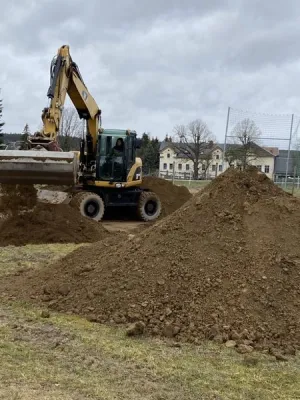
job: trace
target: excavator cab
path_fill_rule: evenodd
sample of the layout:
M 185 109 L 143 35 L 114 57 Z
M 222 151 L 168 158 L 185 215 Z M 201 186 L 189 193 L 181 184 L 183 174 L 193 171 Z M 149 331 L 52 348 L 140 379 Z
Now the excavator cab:
M 139 146 L 136 137 L 136 132 L 134 131 L 111 129 L 106 129 L 99 135 L 96 162 L 96 181 L 101 182 L 101 181 L 106 182 L 126 183 L 128 175 L 133 166 L 136 164 L 136 150 Z

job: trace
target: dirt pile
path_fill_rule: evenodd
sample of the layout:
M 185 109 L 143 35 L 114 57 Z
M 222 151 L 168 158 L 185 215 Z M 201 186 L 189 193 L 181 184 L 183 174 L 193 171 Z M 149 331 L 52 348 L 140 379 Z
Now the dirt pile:
M 0 229 L 0 246 L 14 245 L 19 246 L 29 244 L 58 243 L 89 243 L 99 241 L 110 234 L 101 224 L 81 216 L 79 212 L 68 205 L 56 205 L 39 203 L 33 209 L 16 215 L 15 213 L 1 222 Z
M 7 215 L 16 215 L 24 210 L 33 209 L 37 203 L 38 200 L 37 195 L 37 191 L 33 185 L 20 185 L 0 184 L 0 213 Z
M 27 300 L 42 302 L 52 309 L 77 313 L 96 321 L 115 324 L 142 321 L 145 325 L 145 333 L 173 337 L 177 340 L 199 343 L 206 338 L 238 346 L 243 351 L 280 347 L 291 353 L 300 348 L 300 205 L 299 200 L 283 192 L 264 175 L 252 170 L 245 172 L 230 170 L 220 176 L 181 208 L 143 232 L 117 244 L 111 243 L 105 252 L 95 244 L 71 254 L 50 268 L 39 273 L 31 273 L 26 276 L 9 278 L 3 284 L 2 290 Z
M 174 185 L 173 183 L 164 179 L 155 177 L 145 176 L 143 179 L 143 187 L 148 189 L 156 193 L 159 197 L 162 203 L 163 210 L 162 211 L 162 217 L 170 214 L 179 208 L 192 197 L 191 193 L 189 191 L 186 187 Z

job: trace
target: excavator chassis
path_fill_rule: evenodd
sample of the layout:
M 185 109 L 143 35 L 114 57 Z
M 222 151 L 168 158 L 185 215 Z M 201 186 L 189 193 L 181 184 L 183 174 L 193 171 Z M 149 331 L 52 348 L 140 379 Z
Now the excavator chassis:
M 135 210 L 138 218 L 143 221 L 154 221 L 160 216 L 162 209 L 162 205 L 160 200 L 156 194 L 142 187 L 124 188 L 109 188 L 99 187 L 91 185 L 84 186 L 78 185 L 80 186 L 75 186 L 64 203 L 68 203 L 80 211 L 83 216 L 99 221 L 102 220 L 107 210 L 112 208 L 121 207 L 128 210 Z
M 2 150 L 0 153 L 0 184 L 46 184 L 69 185 L 73 185 L 76 183 L 76 179 L 78 167 L 78 160 L 74 152 L 67 152 L 40 150 Z

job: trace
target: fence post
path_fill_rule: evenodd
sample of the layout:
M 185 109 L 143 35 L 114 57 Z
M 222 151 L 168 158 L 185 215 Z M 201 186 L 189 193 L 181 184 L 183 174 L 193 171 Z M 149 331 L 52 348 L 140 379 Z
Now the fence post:
M 294 195 L 295 181 L 296 176 L 297 166 L 294 166 L 293 178 L 292 191 L 292 195 Z
M 230 107 L 228 107 L 227 118 L 226 122 L 225 137 L 224 142 L 223 155 L 222 159 L 223 167 L 223 172 L 225 172 L 225 159 L 226 147 L 227 141 L 228 129 L 229 123 L 230 111 Z
M 172 182 L 174 185 L 175 175 L 175 161 L 173 161 L 173 167 L 172 165 L 173 169 L 172 167 L 173 171 Z
M 289 165 L 290 151 L 291 146 L 292 132 L 293 128 L 294 114 L 292 114 L 292 116 L 290 130 L 289 144 L 288 149 L 288 155 L 286 164 L 286 168 L 285 185 L 285 189 L 287 186 L 288 169 Z

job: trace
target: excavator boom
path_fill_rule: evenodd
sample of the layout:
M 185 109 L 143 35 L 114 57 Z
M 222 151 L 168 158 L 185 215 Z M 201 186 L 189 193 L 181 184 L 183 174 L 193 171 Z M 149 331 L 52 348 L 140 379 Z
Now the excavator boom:
M 76 109 L 80 118 L 86 120 L 87 131 L 86 138 L 90 158 L 95 158 L 98 132 L 99 132 L 101 111 L 96 102 L 89 92 L 83 80 L 77 65 L 70 57 L 69 46 L 65 45 L 59 49 L 51 64 L 50 77 L 50 84 L 47 95 L 50 101 L 49 107 L 44 108 L 42 114 L 43 127 L 41 131 L 36 133 L 28 138 L 28 150 L 0 150 L 0 183 L 19 184 L 54 184 L 71 185 L 75 183 L 79 166 L 79 161 L 76 152 L 62 152 L 57 141 L 62 120 L 64 103 L 68 95 Z

